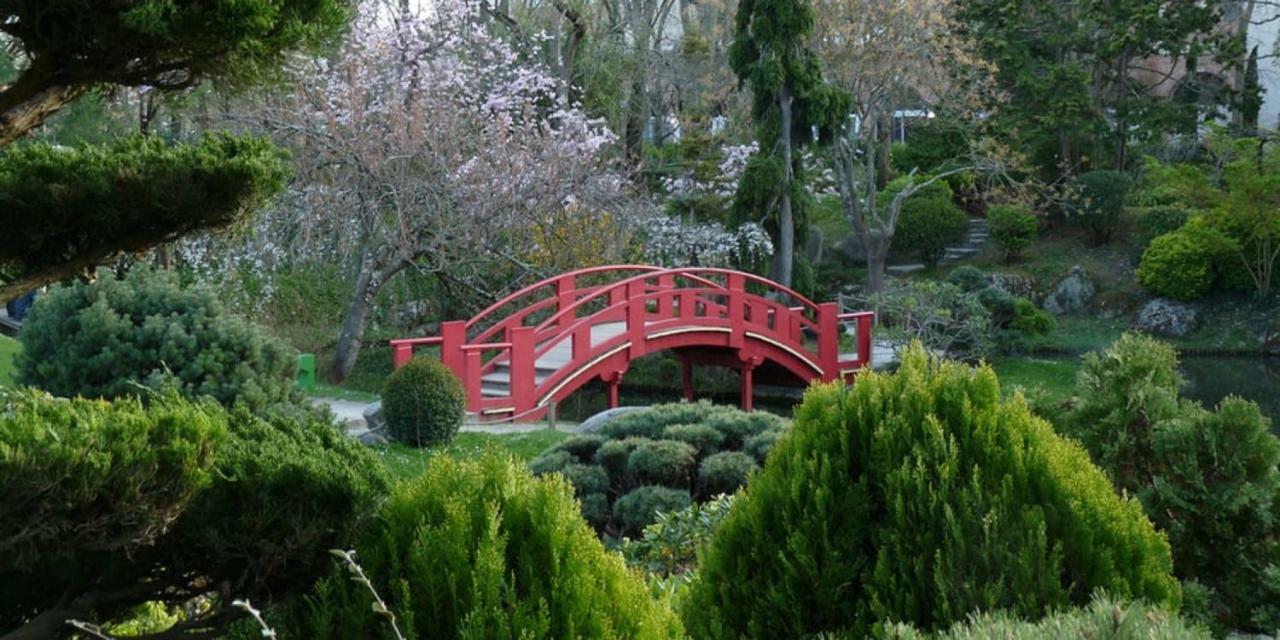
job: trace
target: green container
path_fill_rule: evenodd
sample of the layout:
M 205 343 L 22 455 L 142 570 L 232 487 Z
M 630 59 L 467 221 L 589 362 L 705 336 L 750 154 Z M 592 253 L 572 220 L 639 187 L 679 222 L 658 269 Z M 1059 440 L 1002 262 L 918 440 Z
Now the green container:
M 316 370 L 315 355 L 310 353 L 302 353 L 298 355 L 297 363 L 298 367 L 297 376 L 297 387 L 305 391 L 311 392 L 315 390 L 316 386 Z

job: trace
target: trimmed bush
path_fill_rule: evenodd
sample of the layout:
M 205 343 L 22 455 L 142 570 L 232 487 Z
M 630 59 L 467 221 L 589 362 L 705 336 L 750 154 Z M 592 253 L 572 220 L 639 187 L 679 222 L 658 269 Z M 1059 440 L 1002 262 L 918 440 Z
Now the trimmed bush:
M 990 234 L 1002 250 L 1006 262 L 1012 262 L 1021 257 L 1022 251 L 1034 241 L 1038 232 L 1038 220 L 1034 214 L 1021 207 L 1005 205 L 998 205 L 990 208 L 987 215 Z
M 1186 207 L 1173 205 L 1147 207 L 1139 216 L 1138 224 L 1142 236 L 1148 240 L 1180 230 L 1191 218 L 1193 212 Z
M 412 360 L 397 370 L 388 378 L 382 393 L 382 406 L 389 437 L 395 441 L 417 447 L 438 445 L 451 441 L 458 431 L 465 416 L 466 397 L 460 381 L 442 362 L 431 358 L 421 357 Z
M 975 293 L 990 288 L 990 283 L 985 273 L 975 267 L 968 265 L 963 265 L 956 268 L 949 273 L 946 279 L 947 282 L 956 286 L 966 293 Z
M 688 487 L 698 452 L 693 446 L 677 441 L 661 440 L 643 444 L 636 447 L 629 457 L 627 467 L 628 474 L 638 482 L 645 484 L 657 484 L 680 487 Z
M 1207 241 L 1209 236 L 1184 230 L 1160 236 L 1154 239 L 1143 253 L 1136 275 L 1140 284 L 1154 295 L 1181 300 L 1194 300 L 1206 294 L 1214 283 L 1213 248 Z
M 612 440 L 604 443 L 597 451 L 595 458 L 596 463 L 603 467 L 611 478 L 620 483 L 624 481 L 627 473 L 627 466 L 632 452 L 638 447 L 654 441 L 647 438 L 637 437 L 629 437 L 621 440 Z M 535 473 L 542 473 L 540 470 Z
M 544 452 L 532 460 L 528 464 L 529 468 L 536 474 L 540 475 L 559 472 L 569 465 L 574 463 L 575 459 L 573 455 L 566 451 L 561 450 L 554 448 Z
M 1229 397 L 1213 413 L 1180 398 L 1176 351 L 1166 343 L 1138 334 L 1127 334 L 1106 351 L 1087 355 L 1078 378 L 1075 408 L 1066 421 L 1067 432 L 1082 441 L 1119 487 L 1140 498 L 1152 520 L 1170 536 L 1175 569 L 1182 578 L 1196 580 L 1207 589 L 1217 629 L 1271 632 L 1280 620 L 1280 526 L 1280 440 L 1270 432 L 1270 423 L 1253 403 Z
M 1119 171 L 1101 170 L 1084 173 L 1080 176 L 1076 185 L 1078 191 L 1075 206 L 1075 212 L 1079 217 L 1080 224 L 1085 228 L 1096 243 L 1103 244 L 1110 242 L 1122 219 L 1126 197 L 1133 186 L 1133 179 L 1126 173 Z
M 727 438 L 724 433 L 712 426 L 703 424 L 694 424 L 692 425 L 674 425 L 666 427 L 662 434 L 663 438 L 683 442 L 692 446 L 697 450 L 698 455 L 703 456 L 715 453 Z
M 520 462 L 491 455 L 472 462 L 459 462 L 444 456 L 433 457 L 422 475 L 399 486 L 386 505 L 377 524 L 357 547 L 358 559 L 407 638 L 676 638 L 682 636 L 678 619 L 652 598 L 640 577 L 626 568 L 618 555 L 607 553 L 580 515 L 569 485 L 560 478 L 533 478 Z M 387 623 L 372 607 L 368 589 L 344 576 L 336 575 L 320 583 L 304 608 L 276 627 L 282 637 L 319 639 L 382 636 Z
M 575 460 L 592 460 L 600 446 L 607 441 L 601 436 L 587 434 L 585 435 L 574 435 L 553 446 L 549 451 L 563 451 L 569 453 Z
M 668 488 L 664 486 L 648 485 L 637 488 L 618 499 L 613 506 L 614 517 L 619 521 L 623 532 L 630 535 L 638 534 L 649 524 L 655 520 L 658 513 L 684 509 L 693 502 L 688 490 Z
M 842 383 L 811 387 L 788 435 L 781 440 L 703 553 L 701 567 L 681 606 L 691 637 L 799 637 L 822 632 L 850 632 L 861 638 L 879 621 L 900 621 L 931 631 L 949 626 L 975 611 L 1005 610 L 1035 618 L 1050 609 L 1085 603 L 1096 589 L 1176 608 L 1181 594 L 1173 576 L 1168 543 L 1145 517 L 1138 502 L 1121 497 L 1080 446 L 1055 434 L 1050 425 L 1031 414 L 1021 396 L 1005 400 L 992 370 L 933 360 L 918 344 L 906 353 L 897 374 L 862 373 L 848 390 Z
M 4 516 L 3 524 L 35 533 L 60 522 L 73 528 L 59 532 L 56 546 L 22 556 L 23 567 L 0 566 L 0 634 L 18 628 L 39 638 L 60 635 L 66 618 L 92 619 L 105 625 L 128 619 L 146 602 L 182 603 L 216 589 L 261 602 L 284 603 L 308 589 L 330 568 L 326 550 L 347 547 L 367 522 L 387 489 L 386 470 L 374 454 L 339 431 L 327 413 L 292 405 L 260 409 L 257 416 L 242 406 L 229 415 L 212 403 L 196 409 L 173 398 L 154 399 L 144 411 L 133 399 L 106 402 L 57 400 L 32 395 L 10 405 L 6 414 L 47 435 L 16 449 L 52 474 L 42 482 L 35 477 L 40 468 L 11 457 L 0 459 L 8 500 L 22 511 Z M 237 616 L 226 599 L 213 598 L 188 621 L 217 631 Z M 193 471 L 205 468 L 208 443 L 196 434 L 224 432 L 193 495 L 181 502 L 157 503 L 156 486 L 173 496 L 192 487 Z M 42 497 L 34 501 L 14 500 L 12 491 L 35 487 Z M 91 448 L 68 460 L 57 452 L 84 443 Z M 57 502 L 49 502 L 49 487 L 61 487 Z M 41 631 L 39 625 L 52 620 L 57 629 Z M 3 428 L 1 434 L 20 435 L 21 429 Z M 109 433 L 110 440 L 93 445 L 93 439 Z M 165 432 L 181 438 L 158 439 Z M 94 487 L 92 477 L 107 481 Z M 82 602 L 96 602 L 91 611 Z
M 182 287 L 176 273 L 137 267 L 121 278 L 103 269 L 94 282 L 51 287 L 32 308 L 19 335 L 23 350 L 16 360 L 18 381 L 64 397 L 81 396 L 108 399 L 140 394 L 143 387 L 175 386 L 186 397 L 211 396 L 227 407 L 242 402 L 255 409 L 292 398 L 297 356 L 291 347 L 252 324 L 228 312 L 210 291 L 199 287 Z
M 749 437 L 744 444 L 743 451 L 754 458 L 762 467 L 765 463 L 767 455 L 779 438 L 785 433 L 781 430 L 772 430 L 772 429 Z
M 746 484 L 749 475 L 759 467 L 752 456 L 741 452 L 724 452 L 710 456 L 703 461 L 699 468 L 699 484 L 701 495 L 706 497 L 733 493 Z
M 963 240 L 969 228 L 969 217 L 948 199 L 934 198 L 923 198 L 918 194 L 904 201 L 893 239 L 893 245 L 896 250 L 916 252 L 927 269 L 934 269 L 945 255 L 947 248 Z
M 594 465 L 586 465 L 573 463 L 567 465 L 561 469 L 561 473 L 570 484 L 574 487 L 575 495 L 581 497 L 592 494 L 602 494 L 609 490 L 610 484 L 609 477 L 602 467 Z
M 1029 300 L 1024 298 L 1016 298 L 1014 302 L 1014 309 L 1013 318 L 1009 324 L 1009 328 L 1029 335 L 1046 335 L 1052 332 L 1056 327 L 1056 321 L 1052 316 Z
M 1160 639 L 1165 640 L 1209 640 L 1214 637 L 1208 630 L 1196 625 L 1177 615 L 1139 603 L 1117 602 L 1100 593 L 1084 608 L 1055 612 L 1036 622 L 1028 622 L 1003 613 L 987 613 L 976 615 L 942 633 L 927 634 L 903 624 L 890 624 L 881 636 L 886 640 L 1060 640 L 1092 638 L 1112 638 L 1118 640 Z
M 597 530 L 607 525 L 611 518 L 611 511 L 608 496 L 604 493 L 594 493 L 580 497 L 580 506 L 582 514 L 587 523 Z

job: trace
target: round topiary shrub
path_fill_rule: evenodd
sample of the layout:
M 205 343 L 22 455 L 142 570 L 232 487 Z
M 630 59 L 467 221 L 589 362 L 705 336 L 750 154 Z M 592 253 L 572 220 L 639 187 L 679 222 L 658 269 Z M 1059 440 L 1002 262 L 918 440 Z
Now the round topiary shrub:
M 560 472 L 574 488 L 575 494 L 580 497 L 592 494 L 602 494 L 608 490 L 610 486 L 608 474 L 600 466 L 571 463 L 562 468 Z
M 1186 207 L 1173 205 L 1153 206 L 1143 211 L 1139 217 L 1139 229 L 1143 236 L 1149 240 L 1165 234 L 1174 232 L 1180 229 L 1191 219 L 1192 211 Z
M 709 425 L 701 424 L 693 424 L 691 425 L 672 425 L 664 428 L 662 435 L 664 439 L 673 440 L 686 443 L 694 447 L 700 456 L 705 456 L 715 453 L 727 438 L 723 432 Z
M 604 493 L 593 493 L 580 497 L 580 506 L 582 514 L 587 523 L 596 529 L 600 529 L 607 525 L 611 518 L 611 511 L 608 496 Z
M 623 521 L 616 506 L 617 499 L 642 486 L 664 486 L 703 499 L 710 495 L 699 489 L 698 472 L 703 462 L 719 453 L 743 451 L 748 441 L 753 443 L 748 456 L 762 460 L 775 439 L 789 425 L 787 420 L 766 412 L 747 412 L 703 402 L 659 405 L 621 415 L 604 424 L 598 434 L 576 436 L 553 446 L 531 462 L 529 467 L 537 474 L 564 473 L 578 489 L 588 520 L 605 536 L 618 536 L 654 521 L 654 512 L 646 509 L 628 511 L 636 518 L 628 523 Z M 717 491 L 732 490 L 738 483 L 726 469 L 714 482 Z M 608 500 L 605 505 L 587 504 L 586 497 L 599 493 Z M 598 472 L 579 469 L 578 465 L 598 469 L 607 476 L 607 485 L 602 485 Z
M 990 282 L 985 274 L 978 268 L 968 265 L 963 265 L 954 269 L 947 275 L 946 282 L 955 285 L 965 292 L 969 293 L 973 293 L 984 290 L 990 287 Z
M 1136 275 L 1140 284 L 1154 295 L 1180 300 L 1194 300 L 1208 292 L 1214 281 L 1213 260 L 1214 251 L 1208 242 L 1209 238 L 1203 234 L 1185 231 L 1178 231 L 1160 236 L 1154 239 L 1143 253 Z
M 724 452 L 707 457 L 699 466 L 699 481 L 700 495 L 705 498 L 723 494 L 731 494 L 746 484 L 749 475 L 759 467 L 752 456 L 742 452 Z
M 946 254 L 947 248 L 963 240 L 969 228 L 969 217 L 948 199 L 932 198 L 922 198 L 917 194 L 903 202 L 892 244 L 896 250 L 917 252 L 925 268 L 934 269 Z
M 457 433 L 465 416 L 466 397 L 460 382 L 450 369 L 437 360 L 420 356 L 398 369 L 388 378 L 382 393 L 382 405 L 389 438 L 411 446 L 431 446 L 449 442 Z
M 779 429 L 771 429 L 749 437 L 744 444 L 743 451 L 754 458 L 762 467 L 766 460 L 768 452 L 770 451 L 778 439 L 782 437 L 783 431 Z
M 1030 335 L 1046 335 L 1056 329 L 1056 320 L 1048 313 L 1026 298 L 1015 298 L 1013 319 L 1009 322 L 1009 328 Z
M 186 397 L 210 396 L 227 407 L 241 402 L 254 409 L 292 399 L 297 365 L 294 349 L 264 330 L 227 311 L 211 292 L 201 287 L 182 287 L 176 273 L 137 267 L 123 277 L 102 269 L 95 281 L 53 287 L 37 299 L 18 336 L 24 348 L 16 360 L 18 382 L 64 397 L 116 398 L 140 393 L 142 387 L 174 386 Z
M 998 205 L 988 209 L 987 217 L 990 233 L 1003 252 L 1006 262 L 1012 262 L 1020 257 L 1024 249 L 1034 241 L 1038 230 L 1038 221 L 1035 215 L 1019 206 Z
M 635 535 L 641 532 L 645 526 L 653 522 L 657 513 L 684 509 L 692 503 L 692 498 L 687 490 L 651 485 L 646 485 L 633 490 L 617 500 L 613 507 L 614 518 L 620 522 L 622 533 Z
M 358 562 L 396 620 L 403 635 L 410 638 L 626 638 L 649 639 L 684 637 L 679 622 L 666 606 L 654 600 L 640 576 L 626 568 L 621 557 L 606 551 L 582 518 L 570 487 L 562 478 L 535 478 L 516 460 L 490 455 L 473 462 L 455 461 L 446 456 L 433 456 L 422 475 L 397 487 L 383 509 L 381 517 L 356 547 Z M 281 637 L 327 639 L 389 636 L 387 619 L 372 607 L 369 588 L 352 580 L 345 569 L 318 584 L 307 602 L 276 627 Z
M 670 486 L 688 486 L 698 453 L 697 449 L 687 443 L 670 440 L 660 440 L 638 445 L 628 458 L 627 470 L 630 476 L 638 482 L 645 484 L 658 484 Z
M 839 383 L 810 388 L 787 437 L 782 439 L 702 553 L 700 569 L 680 604 L 691 638 L 804 637 L 831 631 L 865 638 L 879 621 L 896 621 L 934 632 L 977 612 L 1005 610 L 1019 616 L 1037 619 L 1047 611 L 1086 603 L 1099 588 L 1121 599 L 1139 598 L 1176 609 L 1181 598 L 1166 540 L 1146 518 L 1138 501 L 1120 496 L 1078 443 L 1059 437 L 1048 423 L 1032 415 L 1020 395 L 1006 400 L 991 369 L 934 360 L 918 344 L 907 351 L 896 374 L 863 372 L 850 389 Z

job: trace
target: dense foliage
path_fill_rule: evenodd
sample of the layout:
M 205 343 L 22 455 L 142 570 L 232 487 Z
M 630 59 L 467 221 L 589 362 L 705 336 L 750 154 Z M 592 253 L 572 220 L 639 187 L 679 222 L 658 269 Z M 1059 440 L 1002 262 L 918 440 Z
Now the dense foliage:
M 1223 628 L 1273 630 L 1280 622 L 1280 545 L 1280 440 L 1270 432 L 1270 423 L 1253 403 L 1230 396 L 1212 413 L 1179 397 L 1180 378 L 1176 354 L 1170 346 L 1148 337 L 1130 333 L 1106 351 L 1089 354 L 1079 375 L 1076 404 L 1067 421 L 1068 432 L 1081 440 L 1118 486 L 1139 498 L 1155 524 L 1167 533 L 1173 549 L 1174 566 L 1180 578 L 1196 581 L 1211 590 L 1211 613 Z
M 1100 593 L 1085 607 L 1053 613 L 1038 621 L 1030 622 L 1018 619 L 1005 613 L 989 613 L 979 614 L 940 633 L 926 634 L 906 625 L 898 624 L 889 626 L 883 636 L 888 639 L 903 640 L 1007 640 L 1013 638 L 1021 640 L 1064 640 L 1070 638 L 1111 638 L 1115 640 L 1145 640 L 1158 638 L 1164 640 L 1209 640 L 1212 636 L 1208 630 L 1197 626 L 1178 616 L 1145 604 L 1118 602 Z
M 1015 261 L 1020 257 L 1023 250 L 1035 240 L 1039 225 L 1038 220 L 1034 214 L 1020 207 L 1009 205 L 1000 205 L 989 208 L 987 215 L 990 233 L 1002 251 L 1007 262 Z
M 1056 435 L 1050 425 L 1032 415 L 1020 397 L 1002 400 L 998 381 L 989 369 L 934 361 L 918 346 L 907 353 L 897 374 L 862 373 L 850 390 L 836 384 L 814 387 L 796 413 L 795 425 L 773 451 L 763 472 L 754 477 L 702 556 L 702 564 L 682 607 L 687 628 L 694 637 L 797 637 L 820 632 L 867 633 L 877 621 L 901 621 L 932 631 L 964 619 L 970 612 L 1008 610 L 1019 616 L 1039 617 L 1048 609 L 1086 602 L 1095 589 L 1176 607 L 1181 593 L 1171 574 L 1170 546 L 1145 517 L 1138 502 L 1120 497 L 1081 447 Z
M 227 406 L 240 403 L 259 408 L 292 397 L 297 360 L 290 346 L 225 309 L 212 292 L 200 287 L 183 287 L 175 273 L 138 267 L 121 277 L 104 269 L 92 283 L 81 282 L 55 287 L 40 297 L 28 315 L 19 336 L 24 348 L 17 362 L 19 382 L 47 390 L 55 395 L 112 398 L 138 394 L 142 388 L 174 383 L 185 396 L 210 396 Z
M 731 407 L 714 405 L 705 401 L 654 406 L 618 416 L 603 426 L 598 434 L 582 434 L 562 441 L 529 463 L 535 474 L 561 473 L 574 486 L 587 518 L 602 534 L 613 535 L 639 535 L 645 526 L 655 521 L 657 512 L 682 509 L 694 501 L 701 503 L 723 493 L 734 493 L 763 462 L 769 448 L 786 427 L 786 420 L 765 412 L 746 413 Z
M 929 197 L 918 194 L 903 201 L 893 244 L 896 250 L 915 252 L 927 269 L 934 269 L 946 255 L 947 249 L 963 240 L 969 228 L 969 217 L 952 203 L 949 196 L 945 198 Z
M 626 568 L 620 556 L 607 553 L 580 516 L 568 483 L 556 478 L 535 478 L 520 463 L 491 455 L 474 462 L 459 462 L 437 455 L 421 476 L 398 487 L 386 505 L 378 522 L 357 547 L 358 562 L 408 638 L 680 638 L 680 624 L 668 609 L 651 599 L 641 578 Z M 284 638 L 360 638 L 387 628 L 367 587 L 340 575 L 322 581 L 306 604 L 277 629 Z
M 1223 284 L 1225 264 L 1230 258 L 1228 240 L 1215 229 L 1198 221 L 1186 225 L 1177 230 L 1154 238 L 1143 253 L 1136 274 L 1139 283 L 1147 290 L 1156 295 L 1181 300 L 1194 300 L 1208 293 L 1216 284 Z
M 6 414 L 15 422 L 0 432 L 6 439 L 0 473 L 19 494 L 11 503 L 21 509 L 3 520 L 19 536 L 0 572 L 0 631 L 19 629 L 40 638 L 62 633 L 67 618 L 111 622 L 129 618 L 142 603 L 155 602 L 180 613 L 171 637 L 206 637 L 242 614 L 230 606 L 231 597 L 249 598 L 261 605 L 285 601 L 305 589 L 327 570 L 326 549 L 350 544 L 387 489 L 386 471 L 371 453 L 339 432 L 328 415 L 292 405 L 265 409 L 257 417 L 242 407 L 228 414 L 216 405 L 192 405 L 172 395 L 152 400 L 148 407 L 131 398 L 113 401 L 61 400 L 31 392 L 10 397 Z
M 389 437 L 396 441 L 419 447 L 447 443 L 456 435 L 465 416 L 466 395 L 456 375 L 436 358 L 419 357 L 412 360 L 395 371 L 387 380 L 382 393 L 382 407 Z
M 1133 180 L 1128 174 L 1121 171 L 1102 170 L 1089 172 L 1080 176 L 1076 185 L 1076 198 L 1073 204 L 1074 213 L 1082 227 L 1086 229 L 1096 243 L 1103 244 L 1109 242 L 1119 227 L 1124 210 L 1125 199 L 1133 185 Z

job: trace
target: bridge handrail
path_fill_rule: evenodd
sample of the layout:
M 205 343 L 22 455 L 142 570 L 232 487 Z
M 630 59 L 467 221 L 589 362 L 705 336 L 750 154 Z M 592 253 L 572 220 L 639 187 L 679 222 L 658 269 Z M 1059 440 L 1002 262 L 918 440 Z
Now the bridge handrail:
M 466 322 L 466 329 L 471 330 L 482 320 L 506 306 L 545 287 L 554 285 L 566 279 L 613 271 L 660 271 L 664 268 L 648 265 L 606 265 L 580 269 L 556 275 L 525 287 L 504 297 L 483 310 Z M 554 300 L 553 297 L 546 300 Z

